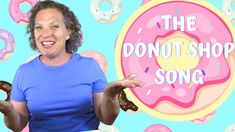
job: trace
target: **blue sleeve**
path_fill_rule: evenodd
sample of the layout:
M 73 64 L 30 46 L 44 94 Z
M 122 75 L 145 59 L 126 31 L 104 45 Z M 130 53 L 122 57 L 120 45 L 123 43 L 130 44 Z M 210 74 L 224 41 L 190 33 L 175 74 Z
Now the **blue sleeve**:
M 92 61 L 94 62 L 92 66 L 93 66 L 94 72 L 94 78 L 95 76 L 92 89 L 93 94 L 94 93 L 96 93 L 103 92 L 108 83 L 107 82 L 106 78 L 103 71 L 102 70 L 98 63 L 94 60 Z
M 18 102 L 26 102 L 26 100 L 25 96 L 23 92 L 22 83 L 23 77 L 23 73 L 22 69 L 23 71 L 23 66 L 20 66 L 17 71 L 14 78 L 12 85 L 11 94 L 11 99 Z

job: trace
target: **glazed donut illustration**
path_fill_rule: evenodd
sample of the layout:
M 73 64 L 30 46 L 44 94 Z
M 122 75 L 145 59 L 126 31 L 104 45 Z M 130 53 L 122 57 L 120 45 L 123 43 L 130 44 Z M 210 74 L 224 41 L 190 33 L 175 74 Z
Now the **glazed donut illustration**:
M 87 57 L 91 57 L 91 58 L 95 59 L 100 66 L 104 73 L 108 72 L 107 71 L 108 64 L 107 61 L 106 57 L 101 53 L 97 51 L 93 50 L 88 50 L 86 51 L 82 53 L 81 52 L 81 56 Z
M 229 125 L 229 126 L 225 128 L 224 132 L 234 132 L 235 128 L 235 124 L 233 124 Z
M 28 23 L 29 13 L 27 12 L 25 13 L 20 10 L 20 4 L 24 3 L 25 2 L 29 3 L 32 8 L 39 0 L 12 0 L 10 1 L 9 10 L 10 14 L 13 20 L 17 23 L 23 24 L 27 24 Z
M 127 96 L 142 110 L 158 118 L 177 121 L 186 120 L 192 120 L 203 116 L 218 108 L 226 99 L 231 93 L 235 84 L 234 69 L 235 65 L 234 40 L 235 36 L 232 25 L 226 17 L 217 9 L 213 7 L 206 1 L 201 1 L 197 3 L 190 1 L 153 1 L 148 2 L 137 11 L 127 22 L 121 32 L 117 41 L 116 52 L 116 64 L 118 77 L 121 78 L 132 73 L 137 75 L 136 79 L 141 80 L 146 84 L 143 88 L 125 89 Z M 174 18 L 185 16 L 184 21 L 189 16 L 196 16 L 194 28 L 197 30 L 190 31 L 189 26 L 184 29 L 180 26 L 174 29 L 172 22 Z M 167 50 L 171 53 L 169 57 L 163 49 L 175 42 L 180 42 L 180 55 L 177 55 L 176 48 L 172 46 L 172 51 Z M 221 54 L 217 56 L 212 55 L 214 47 L 218 45 L 221 47 Z M 188 52 L 193 42 L 193 49 L 197 54 L 195 57 L 192 52 Z M 226 44 L 232 51 L 226 55 Z M 184 80 L 183 75 L 187 75 L 188 81 Z M 204 50 L 207 45 L 208 53 Z M 169 25 L 165 24 L 168 19 Z M 213 12 L 217 11 L 218 15 Z M 163 18 L 167 16 L 167 20 Z M 160 47 L 158 52 L 157 47 Z M 232 44 L 228 46 L 227 43 Z
M 227 17 L 234 23 L 235 23 L 235 11 L 233 7 L 232 6 L 235 2 L 235 0 L 223 0 L 222 9 L 222 10 Z
M 105 24 L 110 23 L 116 20 L 120 16 L 122 9 L 121 1 L 119 0 L 91 0 L 90 8 L 92 16 L 98 21 L 101 23 Z M 111 9 L 108 11 L 103 11 L 100 7 L 100 5 L 104 3 L 105 2 L 107 2 L 111 5 Z
M 14 50 L 15 42 L 13 37 L 12 34 L 5 30 L 1 29 L 0 30 L 0 40 L 1 38 L 4 42 L 4 46 L 5 44 L 4 48 L 0 49 L 0 61 L 3 61 L 9 58 L 12 54 Z
M 0 89 L 4 91 L 5 93 L 6 91 L 7 97 L 5 100 L 5 101 L 10 99 L 11 86 L 11 82 L 10 84 L 9 82 L 0 80 Z

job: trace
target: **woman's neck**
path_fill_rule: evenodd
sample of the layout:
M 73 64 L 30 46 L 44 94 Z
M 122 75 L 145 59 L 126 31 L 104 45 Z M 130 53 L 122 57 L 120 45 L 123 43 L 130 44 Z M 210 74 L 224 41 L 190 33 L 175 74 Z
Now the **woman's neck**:
M 50 66 L 60 66 L 66 63 L 71 59 L 72 55 L 72 53 L 67 53 L 64 55 L 53 57 L 49 57 L 41 55 L 40 58 L 40 59 L 42 62 L 43 63 Z

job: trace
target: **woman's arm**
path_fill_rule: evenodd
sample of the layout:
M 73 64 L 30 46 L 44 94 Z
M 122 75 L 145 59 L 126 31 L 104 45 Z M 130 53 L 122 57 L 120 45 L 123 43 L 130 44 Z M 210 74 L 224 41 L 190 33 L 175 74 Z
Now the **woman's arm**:
M 103 93 L 96 93 L 92 96 L 94 96 L 94 104 L 95 112 L 99 120 L 104 123 L 108 125 L 109 125 L 113 124 L 114 120 L 115 120 L 119 113 L 119 106 L 118 99 L 114 98 L 116 99 L 111 99 L 106 97 Z
M 94 101 L 94 107 L 97 117 L 104 123 L 110 125 L 114 122 L 119 113 L 120 109 L 118 98 L 118 94 L 124 89 L 127 88 L 142 87 L 143 85 L 143 83 L 142 82 L 138 80 L 134 80 L 135 76 L 134 74 L 133 74 L 122 80 L 117 81 L 110 83 L 109 84 L 105 89 L 103 93 L 96 93 L 93 95 Z
M 0 101 L 0 110 L 4 115 L 4 120 L 5 124 L 7 127 L 15 132 L 19 132 L 27 125 L 28 119 L 28 111 L 25 102 L 18 102 L 14 101 L 10 100 L 12 101 Z

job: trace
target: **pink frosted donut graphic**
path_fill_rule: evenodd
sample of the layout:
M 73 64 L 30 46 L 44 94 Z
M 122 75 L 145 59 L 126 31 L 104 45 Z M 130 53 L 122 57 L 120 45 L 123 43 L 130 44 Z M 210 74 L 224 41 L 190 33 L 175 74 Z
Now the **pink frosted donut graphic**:
M 101 53 L 97 51 L 93 50 L 89 50 L 84 52 L 81 54 L 81 55 L 85 57 L 90 57 L 96 60 L 97 62 L 100 66 L 104 73 L 108 72 L 107 71 L 108 64 L 107 61 L 106 57 Z
M 209 121 L 215 116 L 216 112 L 214 111 L 213 111 L 208 114 L 199 118 L 198 118 L 191 121 L 198 124 L 202 124 L 205 123 Z
M 143 5 L 148 2 L 152 0 L 143 0 L 142 2 L 142 6 Z
M 10 14 L 13 20 L 17 23 L 24 24 L 28 23 L 29 13 L 27 13 L 29 12 L 25 13 L 20 10 L 20 4 L 24 3 L 25 2 L 29 3 L 32 8 L 39 0 L 12 0 L 10 1 L 9 10 Z
M 163 125 L 159 124 L 154 124 L 150 126 L 145 129 L 144 132 L 172 132 L 171 129 Z
M 197 1 L 197 3 L 193 1 L 157 1 L 153 0 L 148 2 L 145 6 L 140 7 L 127 22 L 120 34 L 117 42 L 116 53 L 116 64 L 118 77 L 122 78 L 127 75 L 133 73 L 137 74 L 136 79 L 141 80 L 146 84 L 143 88 L 128 89 L 124 90 L 135 104 L 144 111 L 158 118 L 177 121 L 186 120 L 192 120 L 203 116 L 219 107 L 223 103 L 233 90 L 235 83 L 234 71 L 235 61 L 235 56 L 234 33 L 232 24 L 220 11 L 205 1 Z M 230 50 L 228 54 L 228 49 Z
M 1 29 L 0 30 L 0 39 L 4 41 L 4 46 L 5 44 L 4 48 L 0 49 L 0 61 L 3 61 L 8 59 L 12 54 L 14 50 L 15 42 L 13 37 L 12 34 L 5 30 Z

